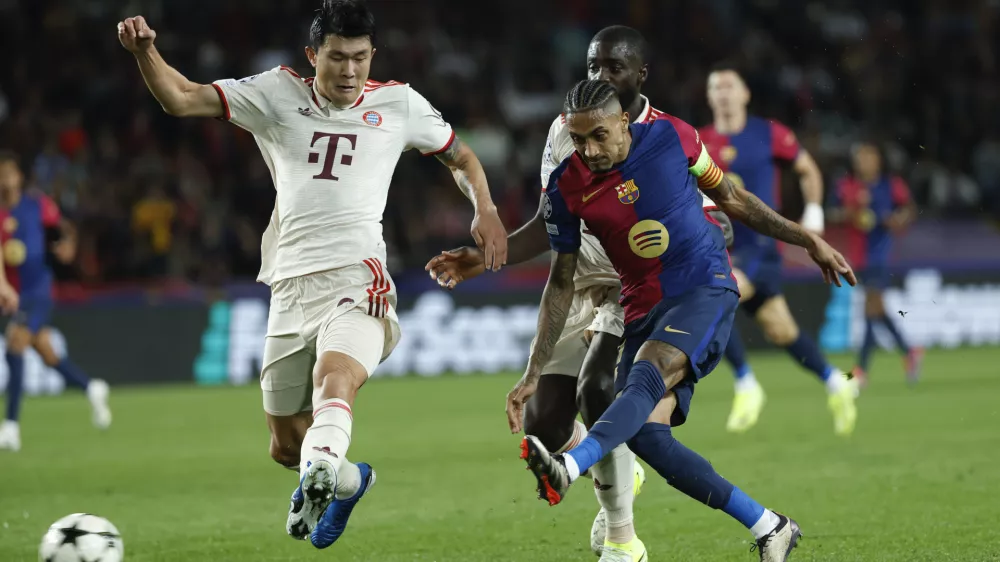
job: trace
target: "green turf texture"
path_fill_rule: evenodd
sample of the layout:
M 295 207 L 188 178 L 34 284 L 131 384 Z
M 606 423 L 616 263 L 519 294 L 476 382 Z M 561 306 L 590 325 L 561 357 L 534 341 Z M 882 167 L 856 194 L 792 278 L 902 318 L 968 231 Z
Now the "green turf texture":
M 271 462 L 258 388 L 125 388 L 112 392 L 115 424 L 106 434 L 91 428 L 87 404 L 78 393 L 25 402 L 21 453 L 0 452 L 0 561 L 35 561 L 38 542 L 49 524 L 68 513 L 84 511 L 106 516 L 120 528 L 129 561 L 547 561 L 596 560 L 588 548 L 589 529 L 597 507 L 588 480 L 577 483 L 564 503 L 553 508 L 534 498 L 534 481 L 518 458 L 518 439 L 506 430 L 503 399 L 516 378 L 512 375 L 375 380 L 363 389 L 355 407 L 354 441 L 349 458 L 370 462 L 378 472 L 378 484 L 356 509 L 345 536 L 329 550 L 318 551 L 283 534 L 287 503 L 297 477 Z M 769 398 L 759 425 L 743 436 L 723 431 L 733 389 L 727 367 L 699 383 L 688 424 L 674 432 L 682 442 L 710 459 L 718 471 L 761 502 L 798 519 L 806 536 L 791 561 L 1000 561 L 1000 349 L 962 349 L 928 353 L 924 378 L 915 390 L 904 386 L 900 359 L 888 354 L 875 356 L 872 384 L 861 397 L 858 428 L 849 440 L 834 437 L 822 385 L 779 354 L 755 355 L 752 362 Z M 654 561 L 753 561 L 748 532 L 729 517 L 682 496 L 649 470 L 649 482 L 636 503 L 636 526 Z

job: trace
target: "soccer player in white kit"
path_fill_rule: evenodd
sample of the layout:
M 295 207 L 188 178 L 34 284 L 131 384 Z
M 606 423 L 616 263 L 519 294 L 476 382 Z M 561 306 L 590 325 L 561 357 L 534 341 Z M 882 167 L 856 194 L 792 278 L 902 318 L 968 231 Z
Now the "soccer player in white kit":
M 351 440 L 352 404 L 357 393 L 379 363 L 389 355 L 400 337 L 394 284 L 384 266 L 385 252 L 381 222 L 393 171 L 401 153 L 412 148 L 436 156 L 452 170 L 455 180 L 476 207 L 471 233 L 484 252 L 489 269 L 498 270 L 506 260 L 506 233 L 493 205 L 481 163 L 428 101 L 404 83 L 368 80 L 375 36 L 374 16 L 360 0 L 325 0 L 313 21 L 306 54 L 317 76 L 304 79 L 285 66 L 239 80 L 223 80 L 207 85 L 193 83 L 165 63 L 153 45 L 156 34 L 140 15 L 117 24 L 121 44 L 134 54 L 149 89 L 170 115 L 225 118 L 252 133 L 272 174 L 277 193 L 274 212 L 262 240 L 262 266 L 258 280 L 270 285 L 272 293 L 261 380 L 264 406 L 271 434 L 271 456 L 279 463 L 300 473 L 300 486 L 294 491 L 286 530 L 295 538 L 309 538 L 316 548 L 327 548 L 342 535 L 352 509 L 375 481 L 375 473 L 367 463 L 350 463 L 345 456 Z
M 523 427 L 525 433 L 539 437 L 547 447 L 562 452 L 576 446 L 613 400 L 614 370 L 624 328 L 624 311 L 618 303 L 621 282 L 599 242 L 583 226 L 582 243 L 574 278 L 576 290 L 567 322 L 549 362 L 543 366 L 537 390 L 531 399 L 516 406 L 524 408 Z M 632 501 L 645 477 L 632 452 L 623 444 L 592 468 L 595 490 L 601 508 L 591 528 L 591 546 L 604 562 L 637 562 L 647 557 L 645 548 L 634 532 Z M 605 80 L 614 85 L 626 110 L 636 123 L 652 122 L 661 114 L 641 93 L 641 87 L 649 74 L 645 59 L 645 40 L 638 31 L 624 26 L 611 26 L 598 32 L 590 43 L 587 56 L 588 78 Z M 459 248 L 433 258 L 425 267 L 442 286 L 452 288 L 462 281 L 480 274 L 485 268 L 485 256 L 477 248 Z M 509 264 L 518 264 L 541 255 L 550 249 L 544 219 L 545 210 L 542 206 L 533 219 L 509 236 Z M 552 122 L 541 163 L 541 181 L 543 186 L 548 184 L 550 174 L 575 150 L 563 117 L 559 116 Z M 706 210 L 731 234 L 731 223 L 709 198 L 704 197 Z M 509 396 L 508 411 L 512 409 L 517 396 Z M 578 412 L 585 423 L 575 421 Z M 519 411 L 513 417 L 523 419 Z M 515 433 L 523 428 L 511 427 Z

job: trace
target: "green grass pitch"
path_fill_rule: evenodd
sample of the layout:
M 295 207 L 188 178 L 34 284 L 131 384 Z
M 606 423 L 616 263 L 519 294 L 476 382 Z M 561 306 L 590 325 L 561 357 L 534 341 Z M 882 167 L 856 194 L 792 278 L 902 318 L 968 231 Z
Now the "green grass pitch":
M 129 561 L 551 561 L 596 560 L 588 549 L 589 526 L 598 507 L 585 480 L 572 489 L 565 503 L 552 509 L 534 498 L 534 482 L 518 458 L 518 438 L 507 433 L 503 398 L 516 378 L 511 375 L 375 380 L 363 390 L 356 405 L 352 460 L 368 460 L 378 470 L 378 484 L 355 511 L 348 532 L 335 547 L 323 552 L 284 536 L 288 498 L 297 478 L 271 462 L 258 388 L 122 388 L 111 395 L 116 424 L 105 434 L 90 428 L 87 403 L 78 395 L 28 400 L 23 411 L 21 453 L 0 453 L 0 561 L 35 561 L 37 544 L 50 522 L 78 510 L 104 515 L 120 527 Z M 723 431 L 731 397 L 731 379 L 726 367 L 699 383 L 689 423 L 675 432 L 682 442 L 706 456 L 723 475 L 768 506 L 796 517 L 806 534 L 792 561 L 1000 561 L 1000 349 L 962 349 L 928 353 L 924 379 L 915 390 L 904 386 L 900 360 L 888 354 L 876 356 L 871 387 L 861 396 L 859 426 L 850 440 L 834 437 L 822 386 L 779 354 L 754 355 L 752 363 L 770 398 L 758 427 L 737 437 Z M 738 523 L 679 494 L 650 471 L 648 484 L 636 504 L 636 526 L 654 561 L 753 561 L 748 534 Z

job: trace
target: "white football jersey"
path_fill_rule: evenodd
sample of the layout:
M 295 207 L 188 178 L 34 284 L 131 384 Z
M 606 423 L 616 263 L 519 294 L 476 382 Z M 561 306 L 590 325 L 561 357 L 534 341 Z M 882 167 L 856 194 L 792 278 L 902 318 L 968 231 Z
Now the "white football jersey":
M 392 82 L 382 83 L 369 80 L 357 102 L 348 108 L 338 109 L 316 91 L 312 77 L 304 79 L 287 67 L 282 66 L 248 78 L 220 80 L 213 84 L 223 101 L 226 119 L 252 133 L 269 168 L 277 193 L 274 211 L 262 239 L 262 263 L 258 280 L 268 284 L 284 279 L 361 263 L 368 258 L 386 259 L 382 220 L 391 178 L 401 153 L 414 148 L 427 155 L 445 150 L 454 139 L 454 131 L 437 110 L 407 84 Z
M 575 276 L 575 286 L 577 290 L 596 285 L 605 285 L 620 288 L 620 280 L 598 239 L 591 234 L 585 224 L 581 222 L 582 236 Z M 541 186 L 547 186 L 551 173 L 567 158 L 572 155 L 575 149 L 567 129 L 564 116 L 560 115 L 553 122 L 550 128 L 541 163 Z M 663 113 L 652 107 L 645 96 L 640 96 L 644 107 L 632 123 L 649 123 L 655 120 Z M 715 203 L 703 193 L 703 206 L 715 208 Z

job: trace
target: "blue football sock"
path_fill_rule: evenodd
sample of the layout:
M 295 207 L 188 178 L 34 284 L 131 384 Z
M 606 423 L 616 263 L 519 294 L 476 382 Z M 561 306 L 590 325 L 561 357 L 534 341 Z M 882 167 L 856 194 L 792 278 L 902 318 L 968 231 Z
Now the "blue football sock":
M 723 511 L 750 529 L 759 521 L 764 514 L 765 508 L 750 497 L 737 487 L 733 486 L 729 499 L 723 508 Z
M 894 338 L 900 351 L 905 354 L 910 353 L 910 347 L 892 319 L 887 315 L 883 314 L 882 319 L 883 324 Z
M 23 388 L 24 358 L 22 354 L 13 354 L 9 352 L 5 354 L 8 367 L 8 379 L 6 391 L 6 419 L 15 422 L 19 420 L 20 407 Z
M 741 379 L 751 372 L 751 371 L 746 359 L 746 350 L 741 335 L 734 323 L 730 333 L 730 337 L 725 350 L 725 357 L 734 370 L 734 375 L 737 380 Z
M 646 423 L 628 443 L 629 448 L 640 458 L 667 480 L 668 484 L 692 498 L 715 509 L 723 509 L 730 501 L 734 486 L 719 475 L 708 461 L 676 440 L 669 425 L 654 423 Z
M 630 439 L 638 432 L 667 391 L 661 375 L 649 361 L 638 361 L 631 367 L 627 385 L 622 393 L 593 426 L 587 436 L 579 445 L 566 453 L 573 458 L 582 474 L 599 461 L 611 450 Z
M 86 391 L 90 381 L 88 376 L 78 367 L 66 358 L 63 358 L 54 368 L 64 379 L 66 383 Z
M 859 352 L 858 366 L 864 371 L 867 372 L 871 354 L 875 345 L 874 328 L 874 320 L 870 318 L 865 318 L 865 329 L 863 342 Z
M 799 338 L 791 344 L 785 347 L 786 351 L 798 362 L 810 371 L 814 373 L 824 382 L 830 377 L 833 372 L 833 368 L 828 364 L 814 341 L 803 333 L 800 332 Z

